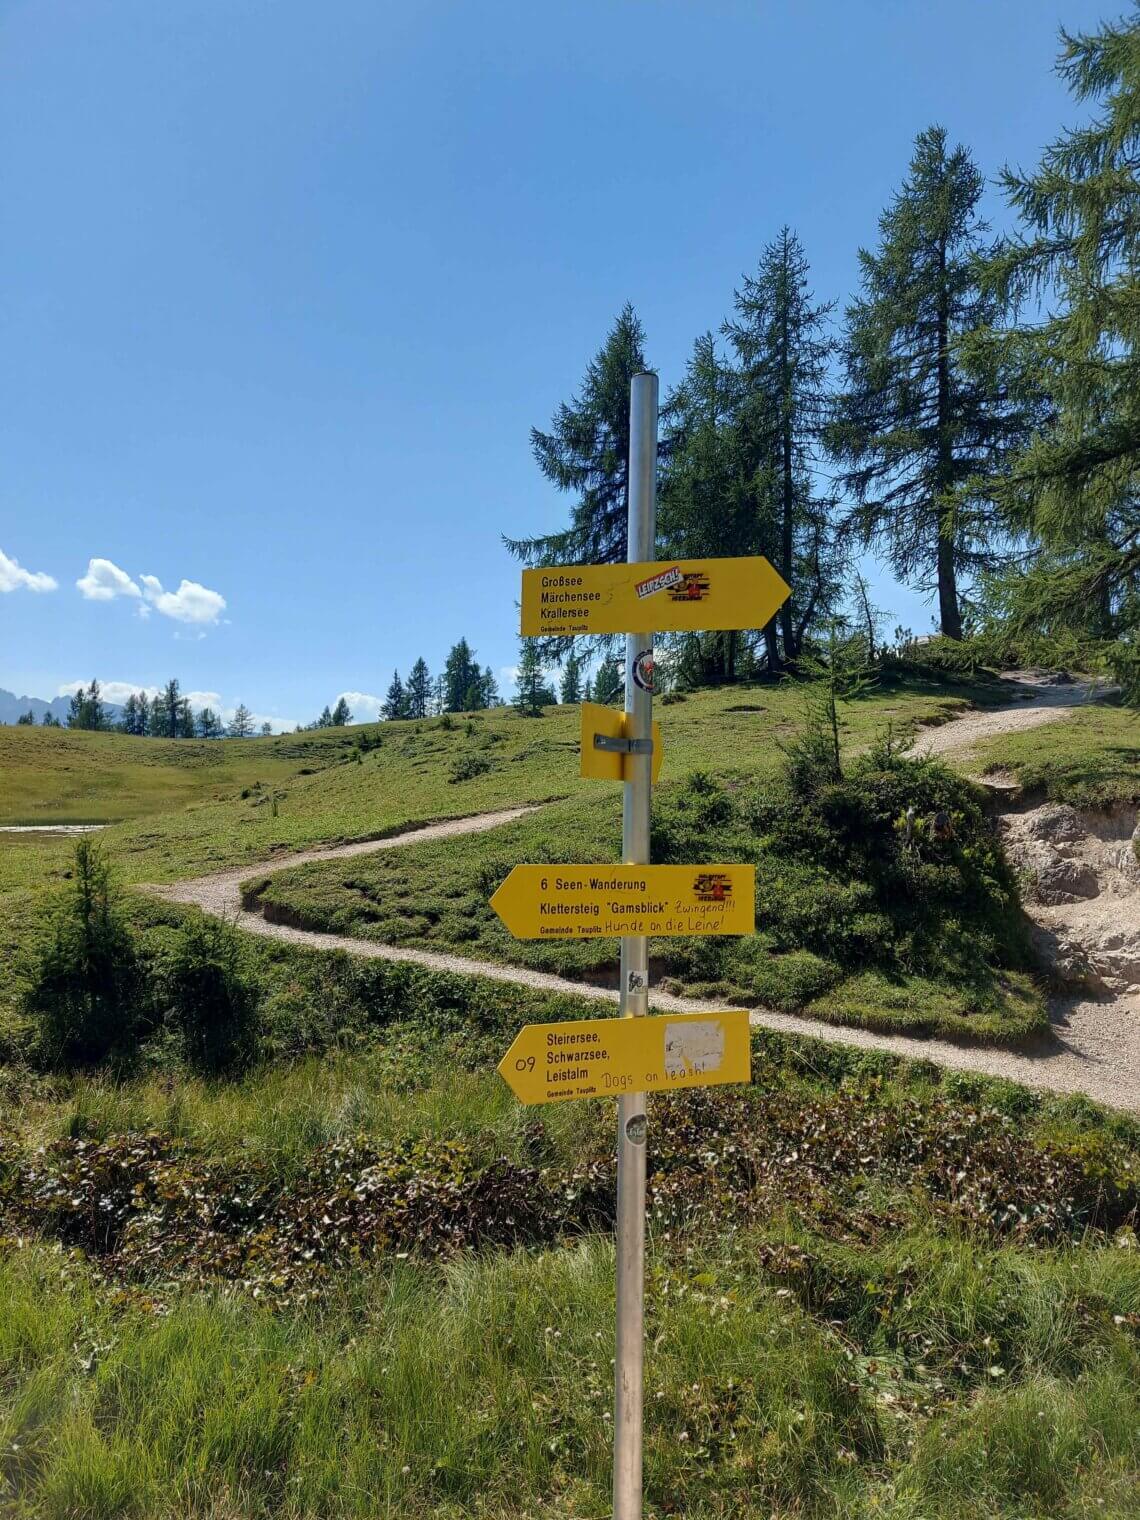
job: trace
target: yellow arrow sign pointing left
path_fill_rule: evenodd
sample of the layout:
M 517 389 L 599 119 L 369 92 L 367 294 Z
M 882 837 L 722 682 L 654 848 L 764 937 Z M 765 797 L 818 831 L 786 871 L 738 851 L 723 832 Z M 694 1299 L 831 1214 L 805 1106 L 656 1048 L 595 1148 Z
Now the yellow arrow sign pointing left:
M 630 1018 L 607 1018 L 525 1026 L 499 1064 L 498 1070 L 521 1102 L 531 1104 L 748 1081 L 750 1077 L 749 1016 L 744 1010 L 738 1011 Z
M 516 865 L 492 897 L 489 903 L 515 938 L 551 939 L 635 936 L 746 935 L 755 931 L 755 868 L 750 865 L 590 865 Z

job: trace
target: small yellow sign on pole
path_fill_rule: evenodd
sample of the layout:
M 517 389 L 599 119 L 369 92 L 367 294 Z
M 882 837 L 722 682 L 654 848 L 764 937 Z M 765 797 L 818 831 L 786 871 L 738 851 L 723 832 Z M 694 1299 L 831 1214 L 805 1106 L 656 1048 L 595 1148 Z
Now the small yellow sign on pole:
M 789 586 L 763 556 L 752 556 L 541 568 L 523 571 L 521 633 L 527 637 L 666 631 L 708 631 L 761 628 L 766 624 L 791 593 Z
M 628 733 L 628 715 L 612 708 L 584 701 L 581 705 L 581 755 L 580 774 L 587 778 L 620 781 L 630 780 L 627 764 L 631 751 Z M 657 722 L 652 722 L 652 784 L 656 785 L 660 771 L 663 755 L 660 727 Z
M 653 936 L 746 935 L 755 932 L 755 867 L 748 865 L 657 866 L 653 865 L 523 865 L 515 866 L 489 902 L 513 936 L 524 939 L 565 939 L 640 935 Z
M 608 1018 L 524 1026 L 497 1068 L 520 1101 L 529 1105 L 560 1101 L 748 1081 L 750 1077 L 749 1015 L 739 1011 L 628 1018 Z

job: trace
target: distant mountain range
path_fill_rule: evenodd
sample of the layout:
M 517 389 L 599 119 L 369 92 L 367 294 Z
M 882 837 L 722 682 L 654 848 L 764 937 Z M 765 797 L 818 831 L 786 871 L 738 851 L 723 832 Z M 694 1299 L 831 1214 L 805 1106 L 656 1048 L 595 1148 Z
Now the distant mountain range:
M 70 703 L 69 696 L 58 696 L 50 700 L 25 696 L 17 696 L 12 692 L 0 687 L 0 724 L 13 725 L 30 710 L 34 713 L 37 725 L 41 723 L 45 712 L 49 712 L 61 723 L 66 724 Z M 116 722 L 121 713 L 121 708 L 112 704 L 106 704 L 105 709 L 110 720 Z

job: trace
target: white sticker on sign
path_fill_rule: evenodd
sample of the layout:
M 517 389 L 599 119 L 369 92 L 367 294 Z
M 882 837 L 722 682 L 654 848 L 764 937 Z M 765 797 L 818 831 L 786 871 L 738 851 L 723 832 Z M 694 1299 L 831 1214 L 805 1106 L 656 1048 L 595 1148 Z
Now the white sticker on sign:
M 655 593 L 680 583 L 685 578 L 679 566 L 674 566 L 636 584 L 636 594 L 639 599 L 643 599 Z
M 665 1031 L 665 1070 L 669 1076 L 715 1071 L 723 1064 L 725 1052 L 725 1034 L 723 1025 L 717 1020 L 667 1024 Z

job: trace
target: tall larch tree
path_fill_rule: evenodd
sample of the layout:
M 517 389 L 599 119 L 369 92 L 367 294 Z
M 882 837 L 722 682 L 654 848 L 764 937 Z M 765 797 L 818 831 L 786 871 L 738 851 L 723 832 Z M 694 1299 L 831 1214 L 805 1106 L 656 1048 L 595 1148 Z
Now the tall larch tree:
M 669 437 L 668 462 L 661 474 L 658 514 L 659 538 L 668 556 L 737 556 L 760 552 L 761 544 L 757 512 L 749 497 L 739 464 L 735 428 L 737 389 L 735 378 L 718 354 L 714 336 L 708 332 L 696 340 L 683 380 L 669 395 L 662 411 Z M 682 650 L 683 663 L 693 665 L 696 679 L 702 683 L 734 679 L 740 635 L 735 632 L 681 635 L 663 641 Z
M 836 344 L 828 326 L 832 304 L 815 302 L 809 286 L 809 266 L 799 238 L 787 225 L 763 251 L 755 275 L 745 277 L 734 295 L 734 314 L 722 328 L 733 352 L 735 459 L 759 544 L 793 591 L 774 619 L 779 629 L 780 660 L 795 660 L 812 619 L 832 606 L 841 589 L 832 495 L 819 489 L 822 441 L 832 402 L 827 379 Z M 773 666 L 773 630 L 765 630 L 769 667 Z
M 406 695 L 409 717 L 421 719 L 427 717 L 431 701 L 432 682 L 428 667 L 424 659 L 420 656 L 411 669 L 406 686 Z
M 1028 416 L 1005 391 L 963 363 L 962 337 L 991 326 L 999 316 L 997 299 L 980 280 L 980 266 L 988 253 L 987 226 L 977 213 L 985 181 L 965 146 L 948 147 L 946 130 L 935 125 L 917 136 L 908 176 L 879 221 L 878 249 L 859 251 L 863 291 L 848 307 L 844 350 L 847 384 L 827 440 L 845 467 L 844 484 L 857 500 L 853 519 L 866 541 L 883 547 L 897 576 L 937 595 L 939 628 L 950 639 L 963 636 L 962 581 L 995 564 L 1003 544 L 1002 521 L 985 487 L 1027 433 Z
M 383 716 L 386 720 L 393 721 L 409 717 L 406 689 L 398 671 L 395 670 L 382 707 Z
M 524 637 L 520 642 L 519 658 L 516 676 L 516 690 L 514 704 L 517 712 L 524 717 L 543 717 L 543 708 L 552 694 L 547 690 L 538 640 Z
M 1007 582 L 1014 621 L 1047 633 L 1065 627 L 1111 640 L 1120 676 L 1140 696 L 1140 333 L 1140 6 L 1129 17 L 1085 35 L 1063 33 L 1059 71 L 1078 101 L 1101 101 L 1101 111 L 1088 124 L 1066 132 L 1045 150 L 1038 170 L 1027 177 L 1006 169 L 1001 179 L 1025 230 L 999 250 L 988 273 L 1009 311 L 1019 314 L 1027 298 L 1040 297 L 1045 315 L 979 342 L 975 354 L 982 373 L 990 367 L 1051 398 L 1052 413 L 998 485 L 998 496 L 1017 530 L 1026 531 L 1040 548 L 1026 575 Z
M 253 736 L 253 715 L 244 703 L 239 703 L 231 719 L 228 729 L 228 736 L 235 738 L 244 739 Z
M 528 564 L 584 563 L 611 563 L 625 560 L 627 549 L 630 382 L 635 375 L 645 371 L 644 330 L 631 304 L 625 305 L 600 350 L 589 363 L 580 391 L 556 410 L 549 431 L 533 428 L 531 434 L 532 451 L 543 475 L 560 490 L 575 495 L 569 527 L 555 534 L 531 538 L 505 540 L 511 551 Z
M 481 672 L 474 658 L 474 653 L 465 637 L 461 637 L 448 653 L 444 671 L 444 710 L 455 713 L 467 710 L 473 701 L 478 707 Z
M 575 649 L 571 647 L 563 667 L 559 693 L 561 704 L 577 704 L 583 700 L 582 689 L 581 661 Z

